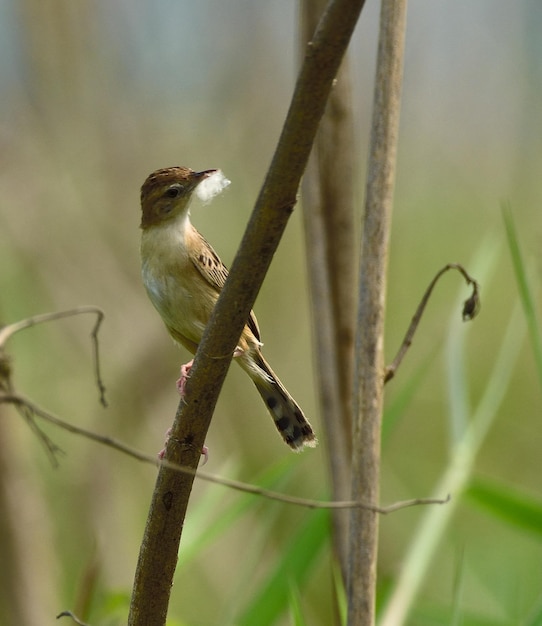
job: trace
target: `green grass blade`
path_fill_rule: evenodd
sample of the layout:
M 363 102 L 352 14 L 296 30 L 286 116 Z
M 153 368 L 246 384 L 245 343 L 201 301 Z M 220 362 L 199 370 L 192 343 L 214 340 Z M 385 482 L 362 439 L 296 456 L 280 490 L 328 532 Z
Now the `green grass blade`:
M 542 594 L 537 600 L 531 611 L 529 616 L 525 620 L 523 626 L 542 626 Z
M 418 391 L 428 372 L 434 363 L 434 354 L 430 354 L 424 361 L 409 377 L 405 384 L 394 393 L 392 401 L 386 406 L 383 420 L 381 437 L 383 446 L 385 445 L 397 424 L 403 416 L 412 400 Z
M 530 532 L 542 539 L 542 499 L 528 495 L 515 488 L 503 485 L 496 482 L 478 478 L 473 480 L 465 493 L 471 500 L 489 510 L 495 516 L 514 526 Z
M 421 626 L 451 626 L 450 621 L 450 610 L 448 606 L 423 606 L 414 608 L 412 615 L 412 622 L 407 622 Z M 472 612 L 464 611 L 461 617 L 461 626 L 518 626 L 517 622 L 499 619 L 494 616 L 489 617 Z M 527 626 L 525 623 L 521 626 Z
M 346 591 L 340 567 L 336 560 L 333 561 L 333 575 L 334 589 L 339 617 L 339 623 L 346 625 L 347 621 L 348 604 Z
M 380 621 L 381 626 L 389 626 L 404 623 L 429 567 L 431 559 L 435 552 L 459 501 L 459 497 L 468 484 L 478 451 L 497 413 L 512 375 L 524 332 L 522 327 L 520 314 L 517 309 L 513 314 L 502 342 L 500 350 L 484 394 L 471 420 L 465 419 L 460 421 L 470 424 L 461 438 L 454 447 L 449 463 L 435 492 L 436 498 L 452 493 L 452 500 L 447 505 L 428 508 L 406 556 L 402 568 L 403 574 L 400 578 Z M 465 334 L 456 337 L 458 343 L 464 342 Z M 462 367 L 458 362 L 450 367 Z M 460 380 L 462 376 L 456 376 L 456 380 Z
M 235 622 L 239 626 L 270 626 L 288 607 L 291 585 L 294 584 L 300 588 L 310 572 L 321 549 L 328 542 L 330 530 L 330 516 L 328 510 L 316 510 L 311 512 L 306 523 L 284 549 L 282 558 L 255 595 L 249 605 Z
M 542 389 L 542 332 L 539 323 L 532 291 L 529 284 L 526 268 L 523 259 L 510 205 L 507 204 L 503 206 L 503 215 L 511 257 L 518 287 L 520 297 L 527 323 L 528 331 L 537 369 L 539 383 Z
M 191 514 L 186 523 L 180 548 L 180 558 L 178 571 L 190 565 L 192 559 L 198 558 L 199 554 L 226 532 L 251 508 L 260 504 L 262 500 L 253 494 L 235 492 L 220 485 L 211 485 L 207 492 L 191 510 Z M 263 488 L 280 491 L 290 479 L 298 461 L 297 457 L 286 457 L 261 473 L 253 482 Z M 228 499 L 229 504 L 216 516 L 216 512 L 224 498 Z
M 307 623 L 303 615 L 302 609 L 301 596 L 299 590 L 297 586 L 292 584 L 290 590 L 289 601 L 291 621 L 292 626 L 307 626 Z

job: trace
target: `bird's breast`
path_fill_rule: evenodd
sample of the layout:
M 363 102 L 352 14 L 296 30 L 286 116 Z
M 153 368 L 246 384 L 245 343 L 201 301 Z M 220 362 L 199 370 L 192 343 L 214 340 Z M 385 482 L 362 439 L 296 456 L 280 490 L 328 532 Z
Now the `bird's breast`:
M 185 345 L 199 343 L 216 301 L 217 295 L 209 287 L 191 260 L 183 233 L 170 232 L 170 229 L 152 228 L 143 232 L 141 244 L 142 276 L 146 290 L 151 301 L 161 316 L 170 333 L 176 340 Z

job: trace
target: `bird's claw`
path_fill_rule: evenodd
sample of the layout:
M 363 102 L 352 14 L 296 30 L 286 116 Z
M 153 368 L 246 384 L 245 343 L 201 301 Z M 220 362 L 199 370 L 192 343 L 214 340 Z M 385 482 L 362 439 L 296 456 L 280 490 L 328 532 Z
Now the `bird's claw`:
M 159 460 L 163 460 L 165 457 L 167 444 L 169 440 L 171 434 L 172 428 L 169 428 L 166 432 L 166 438 L 164 444 L 164 448 L 159 451 L 158 455 Z M 202 466 L 208 462 L 209 458 L 209 450 L 207 446 L 203 444 L 201 454 L 204 458 Z
M 180 377 L 176 382 L 176 386 L 179 393 L 181 397 L 185 397 L 186 385 L 187 381 L 190 375 L 191 367 L 192 369 L 193 360 L 188 363 L 182 365 L 180 369 Z

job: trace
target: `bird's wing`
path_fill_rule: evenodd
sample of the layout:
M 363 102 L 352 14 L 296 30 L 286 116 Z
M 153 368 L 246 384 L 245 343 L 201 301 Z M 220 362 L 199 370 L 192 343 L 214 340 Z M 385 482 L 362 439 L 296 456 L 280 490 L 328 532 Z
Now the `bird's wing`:
M 203 277 L 217 292 L 221 292 L 229 272 L 209 243 L 196 230 L 197 238 L 196 245 L 190 246 L 189 251 L 190 257 L 192 262 L 199 271 Z
M 222 289 L 226 281 L 228 274 L 228 270 L 212 247 L 198 231 L 193 230 L 197 233 L 198 241 L 198 245 L 191 247 L 190 252 L 190 257 L 192 262 L 199 271 L 205 280 L 219 293 Z M 261 341 L 259 327 L 253 311 L 251 311 L 247 324 L 257 341 Z

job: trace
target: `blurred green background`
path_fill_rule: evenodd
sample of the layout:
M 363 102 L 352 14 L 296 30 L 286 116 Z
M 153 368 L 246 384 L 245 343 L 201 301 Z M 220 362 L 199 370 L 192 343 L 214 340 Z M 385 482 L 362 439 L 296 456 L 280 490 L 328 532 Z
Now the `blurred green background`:
M 139 276 L 139 187 L 151 170 L 172 165 L 222 169 L 233 185 L 209 206 L 192 205 L 193 221 L 229 266 L 269 164 L 289 102 L 299 61 L 298 6 L 285 0 L 171 1 L 0 0 L 0 321 L 6 324 L 40 313 L 93 303 L 107 312 L 100 338 L 109 409 L 101 408 L 93 382 L 90 340 L 91 320 L 81 317 L 29 329 L 9 341 L 16 387 L 45 408 L 76 424 L 118 438 L 150 454 L 159 450 L 178 403 L 174 384 L 179 366 L 189 355 L 175 348 L 146 297 Z M 421 0 L 409 6 L 404 89 L 388 289 L 386 356 L 391 360 L 424 289 L 438 269 L 449 262 L 461 261 L 482 284 L 482 311 L 470 325 L 460 325 L 460 300 L 469 294 L 457 276 L 448 275 L 438 287 L 399 376 L 387 388 L 388 418 L 383 446 L 382 503 L 430 495 L 451 460 L 451 450 L 486 392 L 507 331 L 519 355 L 509 355 L 511 371 L 499 387 L 503 394 L 471 475 L 497 485 L 498 491 L 541 501 L 541 383 L 522 314 L 512 317 L 520 302 L 501 209 L 509 201 L 529 279 L 537 304 L 541 286 L 542 6 L 537 0 L 446 3 Z M 27 624 L 50 624 L 61 609 L 76 608 L 93 624 L 122 623 L 156 471 L 111 450 L 45 425 L 44 429 L 64 451 L 57 469 L 17 413 L 3 404 L 0 419 L 2 467 L 13 510 L 0 513 L 18 521 L 21 589 L 27 590 Z M 314 518 L 313 513 L 240 495 L 197 481 L 182 545 L 170 613 L 172 623 L 196 625 L 249 623 L 250 608 L 285 558 L 293 540 Z M 410 624 L 464 623 L 526 624 L 542 601 L 542 517 L 527 528 L 487 510 L 474 498 L 461 498 L 425 576 Z M 300 456 L 289 455 L 256 392 L 238 367 L 228 375 L 209 434 L 210 472 L 271 485 L 292 494 L 318 498 L 329 496 L 325 442 Z M 267 357 L 320 433 L 300 212 L 295 212 L 256 304 Z M 378 21 L 378 3 L 369 1 L 350 49 L 358 152 L 356 195 L 361 216 Z M 302 583 L 294 594 L 308 624 L 334 624 L 335 585 L 329 544 L 316 538 Z M 379 573 L 382 599 L 397 577 L 424 511 L 417 507 L 381 519 Z M 291 623 L 285 612 L 277 623 Z

